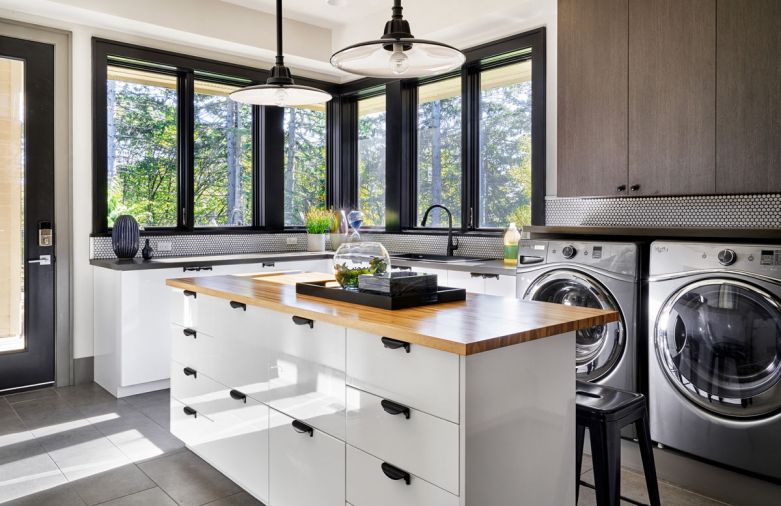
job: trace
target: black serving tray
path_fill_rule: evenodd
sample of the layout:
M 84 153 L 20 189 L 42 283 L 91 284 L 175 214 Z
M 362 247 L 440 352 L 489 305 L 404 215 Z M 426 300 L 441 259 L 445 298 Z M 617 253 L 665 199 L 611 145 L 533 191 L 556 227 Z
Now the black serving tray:
M 343 289 L 337 286 L 325 287 L 327 281 L 322 282 L 302 283 L 296 283 L 296 293 L 311 296 L 383 309 L 394 310 L 447 302 L 462 301 L 466 299 L 466 289 L 439 286 L 435 293 L 426 295 L 418 294 L 394 296 Z

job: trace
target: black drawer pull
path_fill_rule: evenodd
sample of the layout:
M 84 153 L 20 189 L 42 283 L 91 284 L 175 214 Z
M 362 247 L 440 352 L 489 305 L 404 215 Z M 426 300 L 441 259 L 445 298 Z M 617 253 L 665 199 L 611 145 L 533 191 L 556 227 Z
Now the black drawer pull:
M 472 278 L 484 277 L 484 274 L 480 273 L 471 272 L 470 274 Z
M 197 298 L 197 293 L 193 291 L 188 290 L 184 290 L 183 293 L 185 297 L 190 297 Z
M 236 400 L 242 400 L 246 405 L 247 399 L 247 395 L 237 390 L 231 390 L 230 393 L 231 398 L 235 399 Z
M 187 376 L 192 376 L 197 379 L 197 371 L 194 369 L 189 367 L 185 367 L 183 370 L 184 374 Z
M 500 278 L 498 274 L 483 274 L 483 278 L 486 279 L 495 279 L 499 280 Z
M 640 189 L 640 185 L 636 184 L 630 187 L 630 191 L 635 192 L 639 191 Z
M 626 185 L 624 184 L 617 186 L 617 191 L 620 192 L 625 192 L 626 190 Z
M 381 463 L 381 468 L 384 474 L 390 479 L 395 481 L 403 479 L 407 485 L 411 485 L 411 475 L 407 472 L 392 465 L 386 462 Z
M 197 411 L 194 409 L 188 406 L 186 406 L 183 408 L 183 412 L 188 416 L 194 416 L 196 419 L 197 417 Z
M 302 434 L 307 433 L 313 438 L 314 433 L 314 429 L 310 426 L 298 420 L 294 420 L 291 424 L 295 431 Z
M 262 262 L 262 267 L 275 267 L 275 262 Z
M 295 325 L 303 326 L 304 325 L 308 325 L 312 329 L 314 325 L 314 321 L 310 319 L 302 317 L 297 316 L 293 316 L 292 319 Z
M 410 343 L 403 341 L 390 338 L 386 337 L 382 337 L 381 340 L 385 348 L 394 349 L 404 348 L 406 351 L 406 353 L 410 353 L 411 348 Z
M 403 414 L 406 419 L 409 419 L 411 414 L 409 407 L 402 405 L 386 399 L 381 400 L 381 405 L 384 411 L 392 415 L 396 415 Z
M 401 271 L 411 271 L 412 269 L 412 267 L 408 266 L 392 266 L 392 270 L 393 269 Z
M 183 334 L 186 336 L 191 336 L 195 338 L 197 337 L 197 331 L 193 329 L 188 328 L 184 328 L 186 329 L 183 329 Z
M 207 271 L 212 271 L 212 267 L 210 266 L 186 266 L 184 267 L 183 268 L 183 272 L 194 271 L 194 272 Z
M 241 309 L 246 312 L 246 304 L 235 301 L 230 301 L 230 306 L 234 309 Z

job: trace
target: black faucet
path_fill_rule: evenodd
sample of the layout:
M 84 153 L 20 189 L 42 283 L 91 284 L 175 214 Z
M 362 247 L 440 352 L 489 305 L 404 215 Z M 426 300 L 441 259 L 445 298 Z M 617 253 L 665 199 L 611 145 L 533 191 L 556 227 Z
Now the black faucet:
M 453 254 L 454 250 L 458 249 L 458 239 L 453 236 L 452 229 L 453 223 L 451 211 L 445 206 L 438 204 L 434 204 L 427 208 L 422 219 L 421 226 L 426 226 L 427 219 L 430 211 L 435 208 L 439 208 L 445 211 L 448 216 L 448 225 L 447 248 L 447 256 L 454 256 Z

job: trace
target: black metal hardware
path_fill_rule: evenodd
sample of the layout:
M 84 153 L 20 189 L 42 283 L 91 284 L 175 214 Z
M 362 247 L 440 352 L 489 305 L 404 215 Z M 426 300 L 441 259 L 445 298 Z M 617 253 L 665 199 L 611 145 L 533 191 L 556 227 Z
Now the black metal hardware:
M 192 376 L 197 379 L 197 371 L 194 369 L 189 367 L 185 367 L 183 370 L 184 374 L 187 376 Z
M 626 190 L 626 185 L 624 184 L 620 185 L 615 189 L 619 192 L 625 192 Z
M 205 271 L 211 271 L 214 269 L 210 266 L 186 266 L 182 268 L 184 273 L 185 272 L 192 271 L 196 272 Z
M 384 411 L 392 415 L 396 415 L 403 414 L 407 420 L 411 416 L 410 408 L 401 404 L 396 403 L 387 399 L 384 399 L 381 401 L 381 405 Z
M 470 274 L 472 278 L 477 278 L 490 279 L 492 278 L 499 279 L 499 275 L 497 274 L 477 273 L 470 273 Z
M 185 297 L 190 297 L 197 298 L 197 293 L 193 291 L 188 290 L 184 290 L 183 293 Z
M 385 348 L 394 349 L 404 348 L 408 354 L 411 348 L 410 343 L 403 341 L 390 338 L 386 337 L 382 337 L 381 340 Z
M 247 398 L 246 394 L 234 389 L 229 392 L 229 393 L 231 397 L 232 398 L 236 400 L 242 400 L 246 405 L 247 399 Z
M 246 304 L 235 301 L 230 301 L 229 303 L 232 308 L 235 309 L 241 309 L 246 312 Z
M 483 274 L 483 278 L 486 279 L 500 279 L 498 274 Z
M 275 262 L 262 262 L 262 267 L 275 267 Z
M 188 406 L 186 406 L 183 408 L 183 412 L 188 416 L 194 416 L 196 419 L 197 417 L 197 411 L 194 409 Z
M 313 438 L 314 432 L 314 428 L 298 420 L 294 420 L 291 424 L 295 431 L 302 434 L 307 433 Z
M 301 326 L 308 325 L 312 329 L 314 325 L 314 321 L 310 319 L 302 317 L 296 316 L 292 316 L 292 320 L 296 326 L 297 325 Z
M 639 184 L 635 184 L 630 187 L 630 191 L 635 192 L 639 191 L 640 187 L 640 185 Z
M 188 328 L 184 328 L 186 329 L 183 329 L 183 334 L 186 336 L 191 336 L 195 338 L 197 337 L 197 331 L 193 329 Z
M 451 211 L 446 207 L 439 204 L 433 204 L 426 209 L 421 222 L 421 226 L 425 228 L 429 214 L 432 209 L 437 208 L 444 210 L 448 216 L 448 229 L 446 255 L 449 256 L 453 256 L 454 251 L 458 249 L 459 245 L 458 238 L 453 236 L 453 220 Z
M 481 273 L 475 273 L 473 272 L 469 275 L 473 278 L 483 277 L 483 274 Z
M 386 462 L 381 463 L 381 468 L 384 474 L 390 479 L 395 481 L 403 479 L 407 485 L 411 485 L 411 475 L 407 472 L 392 465 Z

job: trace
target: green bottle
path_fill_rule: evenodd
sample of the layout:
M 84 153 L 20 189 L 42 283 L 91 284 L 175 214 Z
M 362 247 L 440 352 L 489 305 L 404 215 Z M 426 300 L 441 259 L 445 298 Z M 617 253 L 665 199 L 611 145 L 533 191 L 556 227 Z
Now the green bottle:
M 513 222 L 508 227 L 504 235 L 503 258 L 505 264 L 512 265 L 516 265 L 518 260 L 519 242 L 521 238 L 521 235 L 517 228 L 515 223 Z

